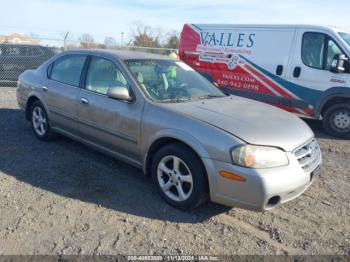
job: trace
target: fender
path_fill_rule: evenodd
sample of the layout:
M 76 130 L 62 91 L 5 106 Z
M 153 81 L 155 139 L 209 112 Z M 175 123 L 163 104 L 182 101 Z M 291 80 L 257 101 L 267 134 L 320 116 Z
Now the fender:
M 142 160 L 144 173 L 146 173 L 146 171 L 147 159 L 149 150 L 153 144 L 155 142 L 160 139 L 165 138 L 172 138 L 181 141 L 186 144 L 190 147 L 202 158 L 209 158 L 209 155 L 207 151 L 204 147 L 196 138 L 189 134 L 181 130 L 175 129 L 163 129 L 165 130 L 160 130 L 153 135 L 149 138 L 147 143 L 142 149 L 141 155 L 143 155 L 144 156 Z
M 315 118 L 319 118 L 321 114 L 323 108 L 326 103 L 331 99 L 337 97 L 346 98 L 350 98 L 350 87 L 333 87 L 329 89 L 328 89 L 324 92 L 323 92 L 316 105 L 315 106 L 314 116 Z

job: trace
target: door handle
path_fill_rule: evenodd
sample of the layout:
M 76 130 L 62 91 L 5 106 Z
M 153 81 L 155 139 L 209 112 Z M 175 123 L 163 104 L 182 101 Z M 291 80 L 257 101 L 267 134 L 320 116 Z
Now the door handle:
M 301 67 L 298 66 L 294 68 L 293 75 L 296 79 L 297 78 L 300 76 L 301 71 Z
M 276 75 L 278 75 L 278 76 L 282 75 L 283 71 L 283 65 L 278 65 L 276 69 Z
M 48 88 L 46 86 L 42 86 L 42 90 L 44 91 L 48 91 Z
M 89 103 L 88 99 L 84 98 L 80 98 L 82 99 L 80 100 L 82 104 L 88 104 Z

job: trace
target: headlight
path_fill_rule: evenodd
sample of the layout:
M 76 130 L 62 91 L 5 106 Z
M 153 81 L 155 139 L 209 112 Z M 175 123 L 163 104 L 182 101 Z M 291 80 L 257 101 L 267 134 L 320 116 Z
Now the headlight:
M 236 165 L 253 168 L 267 168 L 283 166 L 288 165 L 288 159 L 285 153 L 281 150 L 277 148 L 273 147 L 261 146 L 248 145 L 244 145 L 232 149 L 231 153 L 233 162 Z

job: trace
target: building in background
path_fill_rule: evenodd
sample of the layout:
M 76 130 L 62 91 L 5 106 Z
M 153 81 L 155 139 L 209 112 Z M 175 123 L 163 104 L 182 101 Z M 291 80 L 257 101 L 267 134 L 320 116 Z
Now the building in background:
M 24 44 L 37 45 L 39 44 L 39 41 L 29 36 L 25 36 L 18 33 L 13 33 L 9 35 L 0 35 L 0 43 L 20 44 Z

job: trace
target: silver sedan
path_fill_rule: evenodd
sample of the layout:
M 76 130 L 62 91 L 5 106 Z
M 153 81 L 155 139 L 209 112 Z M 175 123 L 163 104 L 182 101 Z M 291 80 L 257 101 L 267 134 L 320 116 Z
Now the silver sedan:
M 17 92 L 18 105 L 25 111 L 26 118 L 31 121 L 34 133 L 38 139 L 45 141 L 52 139 L 58 133 L 74 139 L 143 169 L 144 173 L 152 177 L 161 196 L 170 204 L 181 209 L 191 209 L 208 200 L 227 205 L 256 210 L 267 210 L 298 196 L 308 188 L 319 173 L 321 158 L 320 150 L 312 132 L 304 122 L 291 114 L 271 106 L 258 102 L 235 96 L 229 96 L 218 89 L 190 67 L 182 62 L 155 55 L 123 51 L 80 50 L 61 53 L 47 61 L 37 69 L 24 72 L 19 78 Z

